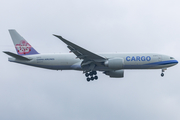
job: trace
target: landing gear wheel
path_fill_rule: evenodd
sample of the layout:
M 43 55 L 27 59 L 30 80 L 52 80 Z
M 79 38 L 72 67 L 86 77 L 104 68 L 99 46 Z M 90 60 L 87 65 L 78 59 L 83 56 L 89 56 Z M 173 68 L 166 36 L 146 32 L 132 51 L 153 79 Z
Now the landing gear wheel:
M 93 72 L 90 72 L 89 75 L 92 76 L 93 76 Z
M 97 80 L 98 78 L 98 76 L 95 76 L 94 79 Z
M 90 78 L 87 78 L 88 83 L 90 80 Z
M 92 82 L 94 79 L 94 77 L 91 77 Z
M 164 75 L 164 73 L 161 73 L 161 77 L 165 76 Z
M 87 73 L 84 75 L 87 77 L 90 75 Z
M 97 75 L 97 72 L 96 71 L 92 71 L 93 74 L 96 75 Z

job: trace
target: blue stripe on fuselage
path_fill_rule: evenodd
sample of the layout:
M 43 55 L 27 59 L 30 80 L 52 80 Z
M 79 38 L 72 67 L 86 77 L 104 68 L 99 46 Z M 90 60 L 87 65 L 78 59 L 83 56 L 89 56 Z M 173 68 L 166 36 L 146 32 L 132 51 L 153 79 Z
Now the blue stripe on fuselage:
M 179 62 L 176 60 L 170 60 L 166 61 L 163 61 L 151 63 L 145 64 L 146 65 L 164 65 L 173 64 L 177 64 Z

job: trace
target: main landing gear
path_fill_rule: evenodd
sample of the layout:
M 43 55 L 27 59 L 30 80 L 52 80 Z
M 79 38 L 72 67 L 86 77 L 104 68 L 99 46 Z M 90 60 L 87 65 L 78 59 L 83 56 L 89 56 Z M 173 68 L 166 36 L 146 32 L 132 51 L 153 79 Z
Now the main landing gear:
M 87 76 L 87 80 L 89 83 L 90 80 L 94 81 L 92 80 L 97 80 L 98 79 L 97 72 L 96 71 L 93 71 L 85 73 L 86 78 Z

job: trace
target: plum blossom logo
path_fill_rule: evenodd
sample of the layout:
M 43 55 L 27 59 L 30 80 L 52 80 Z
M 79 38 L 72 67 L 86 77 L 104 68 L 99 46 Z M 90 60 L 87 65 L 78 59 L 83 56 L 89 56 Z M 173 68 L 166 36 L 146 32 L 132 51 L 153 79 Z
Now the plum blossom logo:
M 31 45 L 24 40 L 23 40 L 21 41 L 20 42 L 20 43 L 15 45 L 15 47 L 18 53 L 21 54 L 28 54 L 31 50 Z

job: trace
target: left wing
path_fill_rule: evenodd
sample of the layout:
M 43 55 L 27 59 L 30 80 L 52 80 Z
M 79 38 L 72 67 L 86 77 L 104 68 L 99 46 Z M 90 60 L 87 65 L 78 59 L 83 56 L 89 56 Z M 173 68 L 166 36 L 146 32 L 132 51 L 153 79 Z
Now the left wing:
M 71 51 L 72 52 L 77 56 L 77 58 L 85 60 L 89 60 L 88 61 L 90 60 L 100 62 L 102 62 L 106 60 L 105 58 L 100 56 L 85 49 L 67 40 L 60 36 L 56 35 L 53 35 L 57 37 L 61 40 L 66 44 L 67 44 L 67 46 Z
M 89 66 L 89 71 L 94 69 L 96 65 L 101 65 L 100 63 L 105 61 L 107 60 L 103 57 L 89 51 L 69 41 L 63 38 L 62 36 L 54 35 L 55 36 L 59 38 L 61 40 L 66 44 L 67 44 L 67 46 L 71 51 L 69 52 L 72 52 L 78 57 L 76 58 L 83 59 L 83 61 L 81 65 L 84 66 L 90 65 Z

